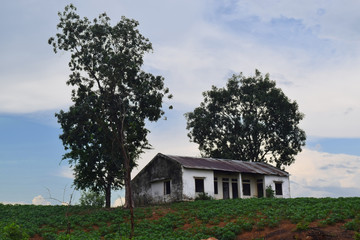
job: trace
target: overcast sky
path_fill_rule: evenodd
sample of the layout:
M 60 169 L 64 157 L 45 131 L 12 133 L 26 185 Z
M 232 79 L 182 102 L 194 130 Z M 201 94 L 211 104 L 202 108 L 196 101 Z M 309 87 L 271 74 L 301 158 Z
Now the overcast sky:
M 166 154 L 194 156 L 200 155 L 196 145 L 189 142 L 184 114 L 198 106 L 202 100 L 202 92 L 210 89 L 212 85 L 223 87 L 231 74 L 243 72 L 245 76 L 253 75 L 256 69 L 268 74 L 291 100 L 296 100 L 305 117 L 301 125 L 308 135 L 307 146 L 296 158 L 296 162 L 286 169 L 291 175 L 291 196 L 296 197 L 321 197 L 360 196 L 360 93 L 360 26 L 360 1 L 289 1 L 285 0 L 263 1 L 190 0 L 176 1 L 163 0 L 143 1 L 106 0 L 102 1 L 87 0 L 83 1 L 72 1 L 77 8 L 80 15 L 92 19 L 105 11 L 115 24 L 123 16 L 139 20 L 141 33 L 153 43 L 154 53 L 146 55 L 144 70 L 163 76 L 174 97 L 173 101 L 164 103 L 174 105 L 174 110 L 167 112 L 167 121 L 161 120 L 147 125 L 151 131 L 149 138 L 154 150 L 147 151 L 139 161 L 139 167 L 133 171 L 133 176 L 159 152 Z M 68 67 L 69 55 L 65 53 L 54 54 L 47 42 L 48 38 L 56 34 L 57 14 L 71 1 L 57 0 L 19 0 L 2 2 L 0 13 L 0 203 L 33 203 L 40 204 L 55 203 L 49 197 L 67 201 L 71 192 L 72 174 L 65 161 L 60 163 L 64 151 L 58 135 L 62 132 L 53 115 L 61 109 L 66 110 L 71 103 L 70 96 L 71 88 L 65 84 L 69 73 Z M 114 192 L 113 201 L 121 196 L 123 192 Z M 81 193 L 75 192 L 76 199 Z

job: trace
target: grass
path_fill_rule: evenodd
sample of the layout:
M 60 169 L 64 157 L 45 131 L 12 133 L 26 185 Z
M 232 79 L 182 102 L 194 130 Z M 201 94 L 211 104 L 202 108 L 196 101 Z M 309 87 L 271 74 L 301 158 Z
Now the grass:
M 319 227 L 341 223 L 345 229 L 358 232 L 360 228 L 360 198 L 322 198 L 264 199 L 242 199 L 214 200 L 174 203 L 174 204 L 139 208 L 135 208 L 135 239 L 200 239 L 212 237 L 220 239 L 233 239 L 241 233 L 254 229 L 259 231 L 265 228 L 275 228 L 285 221 L 295 224 L 297 231 L 302 231 L 307 229 L 310 223 L 317 222 Z M 27 237 L 41 236 L 44 240 L 75 239 L 127 239 L 130 233 L 130 216 L 128 210 L 120 208 L 110 209 L 75 206 L 49 206 L 19 205 L 0 205 L 0 239 L 6 239 L 10 230 L 21 236 Z M 70 227 L 70 235 L 66 232 Z

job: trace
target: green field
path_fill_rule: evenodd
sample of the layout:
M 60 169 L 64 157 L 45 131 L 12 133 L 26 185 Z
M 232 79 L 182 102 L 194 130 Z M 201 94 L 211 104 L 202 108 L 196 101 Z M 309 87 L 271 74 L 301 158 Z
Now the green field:
M 135 239 L 205 239 L 211 237 L 219 239 L 234 239 L 239 235 L 250 231 L 279 228 L 284 222 L 295 225 L 294 231 L 305 231 L 309 228 L 309 224 L 315 225 L 319 228 L 340 224 L 344 230 L 355 231 L 351 233 L 357 238 L 360 227 L 360 198 L 323 198 L 267 199 L 242 199 L 198 201 L 139 208 L 135 208 Z M 130 233 L 129 211 L 121 208 L 109 209 L 104 209 L 76 206 L 45 206 L 23 205 L 0 205 L 0 239 L 13 239 L 7 238 L 10 234 L 27 236 L 31 238 L 41 239 L 127 239 Z M 66 231 L 71 230 L 69 235 Z

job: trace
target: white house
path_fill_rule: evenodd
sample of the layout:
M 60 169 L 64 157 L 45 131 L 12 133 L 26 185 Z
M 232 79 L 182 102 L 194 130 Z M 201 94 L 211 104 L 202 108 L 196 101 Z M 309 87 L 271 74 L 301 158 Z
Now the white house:
M 256 162 L 248 162 L 236 160 L 232 160 L 208 158 L 201 158 L 178 156 L 166 155 L 159 153 L 137 174 L 131 182 L 133 191 L 135 204 L 140 205 L 189 200 L 195 199 L 199 193 L 206 193 L 216 199 L 264 197 L 266 187 L 271 186 L 275 193 L 275 197 L 282 198 L 290 198 L 290 190 L 289 173 L 266 163 Z

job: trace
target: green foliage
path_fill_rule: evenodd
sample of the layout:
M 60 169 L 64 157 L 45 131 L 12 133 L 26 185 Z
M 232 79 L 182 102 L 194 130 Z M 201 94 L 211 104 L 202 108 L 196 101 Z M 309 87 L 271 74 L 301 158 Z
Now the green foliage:
M 359 232 L 355 232 L 354 236 L 354 240 L 360 240 L 360 233 Z
M 224 232 L 220 238 L 220 240 L 235 240 L 236 238 L 236 234 L 233 232 L 229 230 L 225 232 L 225 234 Z
M 296 226 L 296 231 L 304 231 L 309 229 L 309 223 L 305 222 L 299 222 Z
M 264 77 L 257 69 L 254 76 L 250 77 L 246 77 L 241 74 L 232 76 L 228 81 L 226 87 L 222 88 L 218 88 L 214 86 L 208 91 L 203 93 L 204 101 L 192 112 L 186 113 L 188 134 L 189 138 L 195 143 L 199 144 L 199 148 L 204 156 L 229 159 L 237 159 L 246 161 L 274 163 L 279 168 L 292 164 L 295 160 L 294 156 L 298 153 L 305 144 L 305 132 L 298 126 L 304 115 L 299 112 L 297 103 L 288 99 L 280 88 L 277 88 L 275 81 L 270 80 L 267 73 Z
M 2 231 L 0 231 L 0 239 L 5 240 L 25 240 L 29 239 L 29 235 L 18 225 L 15 223 L 11 223 L 3 227 Z
M 92 191 L 87 191 L 89 192 L 83 191 L 79 200 L 81 206 L 87 206 L 100 207 L 104 207 L 105 203 L 105 195 Z
M 275 196 L 275 191 L 273 190 L 271 185 L 268 185 L 265 190 L 266 196 L 268 198 L 274 198 Z
M 63 132 L 60 136 L 66 151 L 62 160 L 67 160 L 73 167 L 75 174 L 74 185 L 80 190 L 89 189 L 96 192 L 106 192 L 106 206 L 110 208 L 110 199 L 111 189 L 119 189 L 125 185 L 128 190 L 130 182 L 130 173 L 141 153 L 150 146 L 146 135 L 150 132 L 145 126 L 145 121 L 156 121 L 164 115 L 162 107 L 163 97 L 171 98 L 168 88 L 164 88 L 164 78 L 141 70 L 144 54 L 152 51 L 152 46 L 149 40 L 139 33 L 137 21 L 124 17 L 112 27 L 109 17 L 104 13 L 92 21 L 85 17 L 81 18 L 76 12 L 76 8 L 72 5 L 68 5 L 63 12 L 59 12 L 58 33 L 48 41 L 56 54 L 60 50 L 69 52 L 71 56 L 69 63 L 71 72 L 67 84 L 73 87 L 71 100 L 73 104 L 68 111 L 61 110 L 56 116 Z
M 134 239 L 195 239 L 206 239 L 213 236 L 219 239 L 235 239 L 240 234 L 253 230 L 260 231 L 269 227 L 277 227 L 283 222 L 292 222 L 296 225 L 293 231 L 306 231 L 311 223 L 324 221 L 324 225 L 342 223 L 344 229 L 358 232 L 360 228 L 360 198 L 323 198 L 319 199 L 311 198 L 280 199 L 274 198 L 253 198 L 251 199 L 238 199 L 184 202 L 158 206 L 138 208 L 134 209 L 136 225 L 134 231 Z M 6 232 L 22 233 L 32 237 L 36 234 L 46 240 L 77 240 L 88 239 L 92 240 L 105 239 L 127 239 L 130 232 L 130 211 L 122 208 L 107 209 L 84 206 L 44 206 L 22 205 L 0 205 L 0 239 L 6 239 L 3 231 L 6 227 Z M 72 223 L 72 230 L 70 234 L 66 234 L 67 220 Z M 64 214 L 68 211 L 68 220 Z
M 360 231 L 360 220 L 358 219 L 354 219 L 344 224 L 345 229 L 350 230 L 356 231 Z
M 196 196 L 195 200 L 213 200 L 214 198 L 207 193 L 206 192 L 202 192 L 200 193 Z

